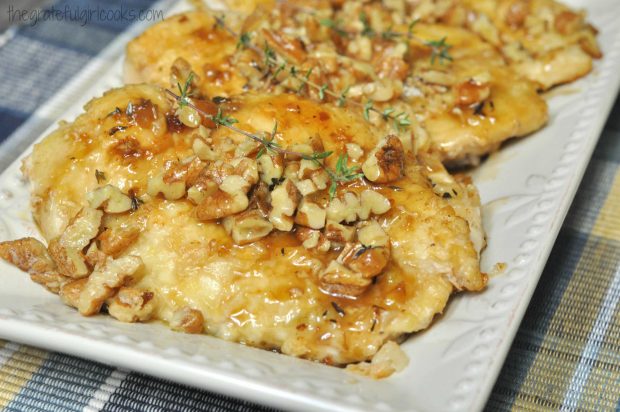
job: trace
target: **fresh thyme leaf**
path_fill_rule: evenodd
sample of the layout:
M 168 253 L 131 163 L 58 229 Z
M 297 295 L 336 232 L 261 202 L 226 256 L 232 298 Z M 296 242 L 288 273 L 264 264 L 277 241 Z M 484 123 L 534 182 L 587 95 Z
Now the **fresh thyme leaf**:
M 432 48 L 431 59 L 431 64 L 434 64 L 438 58 L 440 64 L 444 64 L 446 60 L 450 61 L 454 60 L 448 51 L 453 47 L 445 41 L 448 39 L 444 37 L 439 40 L 432 40 L 425 43 L 428 46 Z
M 408 28 L 408 38 L 412 38 L 413 36 L 413 31 L 415 27 L 419 22 L 421 20 L 417 19 L 414 19 L 413 21 L 409 23 Z
M 355 165 L 351 167 L 348 167 L 348 156 L 346 153 L 340 155 L 337 162 L 336 167 L 336 176 L 338 181 L 345 181 L 343 182 L 354 180 L 363 177 L 363 173 L 356 172 L 359 170 L 359 166 Z
M 328 86 L 327 82 L 326 84 L 323 84 L 319 90 L 319 98 L 320 100 L 324 100 L 325 96 L 325 91 L 328 87 Z
M 189 103 L 189 98 L 191 95 L 190 87 L 194 77 L 194 73 L 192 70 L 189 74 L 183 86 L 177 82 L 177 86 L 179 90 L 180 94 L 178 101 L 179 107 L 182 108 Z
M 265 42 L 264 51 L 263 49 L 264 55 L 264 65 L 268 68 L 275 63 L 276 59 L 276 54 L 274 50 Z
M 331 151 L 326 151 L 324 152 L 318 152 L 313 154 L 313 159 L 317 160 L 324 159 L 325 159 L 334 153 Z
M 213 24 L 214 29 L 220 28 L 225 29 L 227 28 L 225 20 L 226 16 L 227 15 L 222 14 L 221 16 L 215 16 L 215 21 L 214 26 Z
M 312 67 L 307 71 L 302 80 L 300 85 L 297 90 L 297 93 L 299 93 L 302 91 L 303 87 L 305 87 L 308 82 L 310 75 L 311 75 L 314 68 Z
M 393 40 L 398 38 L 402 36 L 402 34 L 394 31 L 392 26 L 390 26 L 387 30 L 381 33 L 382 38 L 386 40 Z
M 310 155 L 305 154 L 301 155 L 302 159 L 314 161 L 320 163 L 319 160 L 322 160 L 330 156 L 334 152 L 330 151 L 326 151 L 324 152 L 316 152 Z
M 346 37 L 349 35 L 348 34 L 345 30 L 341 28 L 341 21 L 335 21 L 331 19 L 327 18 L 323 19 L 320 19 L 319 22 L 321 25 L 329 28 L 342 37 Z
M 371 26 L 367 16 L 365 12 L 361 12 L 359 15 L 359 19 L 361 22 L 363 26 L 363 31 L 362 29 L 361 35 L 367 37 L 374 37 L 375 33 Z
M 102 182 L 107 180 L 106 176 L 104 172 L 96 169 L 95 172 L 95 177 L 97 181 L 99 184 Z
M 273 79 L 277 80 L 277 76 L 286 68 L 286 64 L 284 63 L 282 63 L 276 70 L 273 75 Z
M 275 120 L 274 125 L 272 129 L 271 136 L 272 140 L 274 139 L 277 132 L 278 127 L 278 123 L 277 120 Z
M 212 118 L 213 122 L 219 125 L 227 126 L 231 126 L 236 123 L 238 123 L 238 120 L 232 117 L 224 115 L 220 107 L 218 107 L 218 110 L 216 116 L 212 116 Z
M 277 131 L 278 127 L 278 123 L 276 120 L 271 132 L 266 139 L 258 138 L 258 141 L 263 145 L 258 152 L 256 157 L 257 159 L 264 155 L 267 152 L 271 152 L 276 153 L 280 147 L 278 143 L 274 141 Z
M 239 49 L 243 48 L 243 49 L 247 48 L 250 42 L 251 38 L 249 33 L 241 33 L 241 34 L 237 43 L 236 48 Z
M 330 184 L 329 193 L 329 197 L 330 201 L 334 199 L 336 195 L 337 187 L 337 182 L 334 180 L 332 180 Z
M 364 118 L 368 121 L 370 120 L 369 116 L 369 112 L 374 109 L 372 100 L 368 100 L 364 105 L 363 114 Z
M 409 115 L 404 112 L 401 112 L 394 117 L 394 125 L 398 131 L 409 126 L 412 124 L 411 120 L 409 119 Z
M 382 112 L 382 116 L 384 120 L 388 120 L 390 117 L 390 116 L 395 110 L 394 108 L 388 107 Z

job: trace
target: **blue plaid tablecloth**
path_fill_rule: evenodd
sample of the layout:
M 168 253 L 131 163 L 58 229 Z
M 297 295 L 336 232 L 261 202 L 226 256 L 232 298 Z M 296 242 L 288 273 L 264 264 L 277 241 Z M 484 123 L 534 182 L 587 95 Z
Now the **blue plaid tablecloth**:
M 487 405 L 487 410 L 620 410 L 620 317 L 618 311 L 620 294 L 620 104 L 616 104 L 521 326 Z M 162 411 L 267 411 L 271 409 L 81 359 L 0 340 L 0 411 L 120 411 L 129 410 Z M 73 77 L 100 51 L 131 24 L 132 20 L 94 21 L 84 25 L 79 21 L 48 21 L 13 27 L 0 36 L 0 171 L 31 142 L 14 138 L 13 132 L 31 116 L 35 110 Z M 70 7 L 144 10 L 154 6 L 151 0 L 108 1 L 98 0 L 63 1 L 53 4 L 58 8 Z M 49 125 L 57 119 L 42 119 L 42 126 Z

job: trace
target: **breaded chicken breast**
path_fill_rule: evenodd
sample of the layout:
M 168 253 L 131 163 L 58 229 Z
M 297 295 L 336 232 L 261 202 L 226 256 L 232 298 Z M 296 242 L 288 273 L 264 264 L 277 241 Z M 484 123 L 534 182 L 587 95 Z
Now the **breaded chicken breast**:
M 374 6 L 382 8 L 387 19 L 383 19 L 386 25 L 407 24 L 414 21 L 429 23 L 440 23 L 467 28 L 498 49 L 506 59 L 510 67 L 523 76 L 535 82 L 542 91 L 554 86 L 571 82 L 588 74 L 592 69 L 593 59 L 602 58 L 602 53 L 596 39 L 597 31 L 586 19 L 586 12 L 577 11 L 555 0 L 420 0 L 387 2 L 377 1 L 332 1 L 306 0 L 293 3 L 297 9 L 308 11 L 317 8 L 329 8 L 333 10 L 344 10 L 347 18 L 342 21 L 353 21 L 356 15 L 349 12 L 353 8 Z M 244 2 L 242 8 L 234 1 L 224 1 L 230 9 L 247 14 L 261 7 L 275 7 L 282 2 L 261 0 Z
M 261 8 L 249 16 L 237 33 L 243 40 L 230 56 L 219 55 L 223 61 L 231 62 L 228 79 L 249 79 L 244 87 L 273 93 L 296 92 L 318 100 L 341 104 L 339 95 L 346 92 L 347 99 L 359 107 L 372 100 L 377 112 L 392 111 L 394 115 L 400 113 L 412 120 L 417 149 L 436 152 L 447 165 L 477 164 L 482 156 L 495 150 L 507 139 L 526 135 L 541 128 L 547 121 L 547 104 L 537 93 L 537 86 L 509 69 L 495 48 L 467 30 L 443 25 L 419 25 L 407 36 L 408 26 L 390 24 L 391 15 L 376 5 L 365 6 L 350 1 L 326 20 L 342 22 L 337 28 L 324 19 L 284 2 L 269 9 Z M 175 29 L 182 17 L 177 16 L 150 29 L 128 47 L 127 66 L 143 59 L 144 48 L 135 46 L 159 32 L 186 35 Z M 214 86 L 204 76 L 197 61 L 214 59 L 208 48 L 194 50 L 194 63 L 184 65 L 196 71 L 200 80 L 195 83 L 204 95 L 213 96 Z M 428 45 L 439 40 L 449 45 L 450 59 L 434 58 L 435 48 Z M 170 79 L 162 71 L 158 77 L 143 76 L 142 80 L 166 86 Z M 205 17 L 208 22 L 201 30 L 229 34 L 225 27 L 215 26 Z M 175 55 L 184 62 L 180 49 L 173 47 L 165 52 L 167 61 L 172 61 Z M 365 30 L 358 19 L 344 20 L 345 15 L 367 15 Z M 265 64 L 264 47 L 268 47 L 275 57 L 272 65 Z M 171 73 L 179 72 L 176 66 L 170 68 Z M 320 87 L 325 87 L 328 93 L 321 92 Z M 403 133 L 398 127 L 392 132 Z M 329 7 L 324 12 L 333 13 Z M 185 44 L 181 38 L 176 43 Z
M 571 82 L 591 72 L 593 60 L 603 56 L 596 39 L 597 30 L 587 22 L 585 12 L 574 10 L 554 0 L 421 0 L 414 3 L 410 9 L 411 18 L 421 18 L 426 21 L 438 21 L 448 24 L 466 27 L 500 50 L 512 68 L 522 75 L 536 82 L 543 91 L 557 85 Z
M 196 11 L 176 15 L 155 24 L 127 45 L 124 77 L 125 83 L 148 83 L 175 88 L 179 78 L 185 78 L 190 70 L 196 74 L 194 80 L 205 94 L 211 96 L 227 96 L 241 93 L 247 80 L 234 67 L 234 63 L 231 59 L 236 49 L 238 40 L 225 31 L 216 29 L 217 22 L 210 13 Z M 234 25 L 235 18 L 227 18 L 227 24 Z
M 479 39 L 476 35 L 461 28 L 420 24 L 415 27 L 415 34 L 420 40 L 412 44 L 410 60 L 413 74 L 406 84 L 404 100 L 413 107 L 417 118 L 421 119 L 429 138 L 430 150 L 437 152 L 447 165 L 478 165 L 481 157 L 498 149 L 503 142 L 510 138 L 525 136 L 542 128 L 548 121 L 548 109 L 545 100 L 537 94 L 537 84 L 521 77 L 503 63 L 500 55 L 488 44 Z M 419 43 L 432 41 L 442 35 L 451 46 L 450 53 L 452 60 L 441 64 L 433 64 L 428 57 L 428 46 Z
M 34 148 L 23 169 L 32 184 L 32 210 L 48 246 L 30 238 L 0 243 L 0 256 L 24 270 L 84 315 L 95 315 L 106 305 L 108 314 L 126 323 L 158 319 L 178 330 L 194 333 L 204 332 L 224 339 L 331 364 L 344 364 L 369 360 L 386 344 L 428 327 L 436 314 L 441 313 L 453 291 L 482 291 L 488 279 L 479 270 L 479 254 L 484 244 L 478 195 L 470 181 L 452 178 L 435 157 L 417 157 L 404 149 L 401 140 L 364 120 L 357 112 L 324 105 L 293 95 L 246 95 L 223 102 L 217 107 L 209 101 L 187 100 L 179 107 L 157 86 L 135 85 L 110 91 L 91 102 L 74 122 L 63 124 Z M 370 373 L 381 377 L 394 371 L 382 369 Z M 237 130 L 266 138 L 257 142 Z

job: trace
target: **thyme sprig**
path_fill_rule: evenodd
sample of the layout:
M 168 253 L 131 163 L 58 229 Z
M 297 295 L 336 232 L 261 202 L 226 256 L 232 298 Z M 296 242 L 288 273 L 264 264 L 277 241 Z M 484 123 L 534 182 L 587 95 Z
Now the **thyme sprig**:
M 234 132 L 242 135 L 260 144 L 261 148 L 257 154 L 257 159 L 267 152 L 297 157 L 303 159 L 311 161 L 322 168 L 327 174 L 330 180 L 329 195 L 331 201 L 334 198 L 337 190 L 338 184 L 352 181 L 364 177 L 364 173 L 358 172 L 359 166 L 355 165 L 350 167 L 348 165 L 348 156 L 345 154 L 340 154 L 337 160 L 335 170 L 330 169 L 323 161 L 332 155 L 332 151 L 315 152 L 310 154 L 292 151 L 281 147 L 275 140 L 278 126 L 276 121 L 270 134 L 266 137 L 255 134 L 234 126 L 239 120 L 224 114 L 219 106 L 215 116 L 208 113 L 195 106 L 186 96 L 184 104 L 206 118 L 213 121 L 216 125 L 224 127 Z M 183 98 L 183 95 L 178 95 L 168 89 L 164 90 L 180 105 Z
M 348 154 L 340 154 L 336 164 L 335 172 L 328 168 L 325 169 L 329 176 L 331 181 L 329 189 L 330 200 L 334 198 L 336 193 L 338 184 L 344 182 L 348 182 L 365 177 L 363 173 L 359 172 L 359 165 L 348 167 Z
M 330 89 L 328 84 L 318 84 L 310 79 L 313 69 L 312 67 L 301 76 L 299 69 L 288 61 L 279 55 L 266 43 L 262 49 L 251 42 L 249 34 L 245 33 L 241 34 L 243 38 L 227 25 L 223 18 L 214 15 L 218 27 L 222 28 L 232 36 L 240 38 L 238 44 L 245 48 L 252 50 L 262 57 L 264 64 L 268 70 L 275 67 L 275 74 L 270 78 L 275 79 L 282 71 L 287 70 L 291 77 L 295 78 L 300 82 L 296 92 L 299 93 L 307 86 L 317 90 L 320 100 L 325 100 L 326 95 L 335 99 L 339 107 L 343 107 L 347 102 L 362 109 L 364 113 L 364 118 L 369 121 L 370 117 L 369 113 L 374 112 L 381 116 L 384 120 L 393 122 L 395 128 L 399 131 L 406 128 L 411 125 L 411 121 L 406 113 L 399 113 L 399 117 L 391 114 L 385 115 L 385 112 L 374 106 L 372 99 L 365 102 L 349 101 L 347 96 L 350 86 L 339 92 Z
M 177 82 L 177 86 L 179 90 L 180 95 L 178 100 L 179 108 L 182 108 L 188 105 L 189 101 L 189 97 L 191 97 L 191 93 L 190 88 L 194 77 L 194 73 L 190 72 L 183 86 Z
M 453 59 L 449 52 L 452 47 L 447 41 L 447 36 L 437 40 L 432 40 L 426 41 L 415 36 L 413 32 L 415 27 L 419 22 L 418 18 L 409 23 L 407 33 L 404 33 L 393 30 L 393 26 L 382 32 L 378 33 L 373 30 L 365 12 L 360 12 L 359 19 L 362 24 L 362 29 L 359 33 L 347 31 L 331 19 L 323 19 L 319 20 L 320 24 L 333 30 L 342 37 L 349 38 L 353 37 L 357 34 L 370 38 L 374 38 L 378 35 L 385 40 L 395 41 L 402 38 L 415 39 L 421 42 L 425 45 L 431 48 L 431 64 L 435 64 L 437 60 L 443 65 L 447 61 L 452 61 Z
M 434 64 L 438 58 L 440 64 L 444 64 L 445 61 L 452 61 L 453 59 L 449 52 L 452 46 L 446 42 L 447 37 L 444 37 L 439 40 L 432 40 L 425 43 L 427 46 L 431 47 L 432 51 L 431 56 L 431 64 Z

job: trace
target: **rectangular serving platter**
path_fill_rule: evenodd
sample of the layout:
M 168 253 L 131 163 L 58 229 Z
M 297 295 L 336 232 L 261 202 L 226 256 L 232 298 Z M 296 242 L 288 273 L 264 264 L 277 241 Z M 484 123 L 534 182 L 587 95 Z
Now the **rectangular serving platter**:
M 104 316 L 83 318 L 10 265 L 0 262 L 0 337 L 137 371 L 259 403 L 292 410 L 333 411 L 476 411 L 482 409 L 497 377 L 617 94 L 620 82 L 620 36 L 616 19 L 620 14 L 620 3 L 615 0 L 571 0 L 570 5 L 587 9 L 591 21 L 602 31 L 599 38 L 605 56 L 587 78 L 556 90 L 548 96 L 551 116 L 548 127 L 533 135 L 510 143 L 471 173 L 481 193 L 485 226 L 489 245 L 482 256 L 482 269 L 489 272 L 496 262 L 506 262 L 507 270 L 490 280 L 488 289 L 482 293 L 456 295 L 429 331 L 413 335 L 402 346 L 411 360 L 407 369 L 387 379 L 376 381 L 348 373 L 344 370 L 219 340 L 211 337 L 175 333 L 158 324 L 123 324 Z M 110 88 L 122 85 L 122 63 L 125 44 L 146 27 L 142 23 L 122 35 L 87 66 L 77 77 L 46 104 L 1 147 L 5 156 L 25 141 L 34 141 L 53 129 L 40 133 L 51 120 L 72 120 L 80 111 L 85 102 Z M 32 150 L 29 146 L 0 176 L 0 240 L 31 236 L 40 237 L 30 215 L 28 187 L 19 170 L 21 159 Z M 188 6 L 164 1 L 155 6 L 173 13 Z

